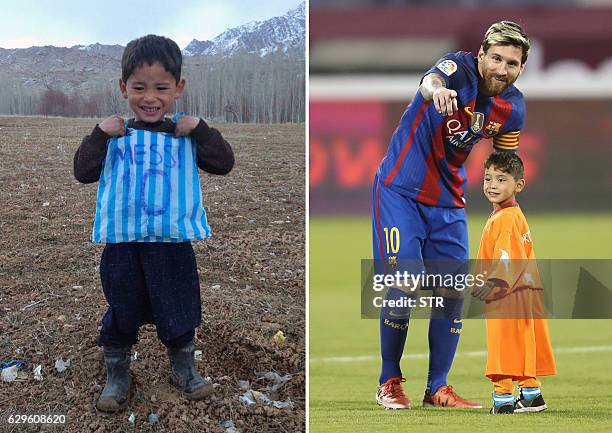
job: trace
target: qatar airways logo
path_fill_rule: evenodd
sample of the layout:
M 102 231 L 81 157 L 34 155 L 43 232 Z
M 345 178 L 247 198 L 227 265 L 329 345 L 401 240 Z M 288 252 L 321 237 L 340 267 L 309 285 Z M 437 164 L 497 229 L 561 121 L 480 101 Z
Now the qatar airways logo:
M 460 120 L 453 118 L 446 121 L 444 129 L 444 142 L 460 149 L 469 149 L 480 140 L 480 136 L 465 128 Z

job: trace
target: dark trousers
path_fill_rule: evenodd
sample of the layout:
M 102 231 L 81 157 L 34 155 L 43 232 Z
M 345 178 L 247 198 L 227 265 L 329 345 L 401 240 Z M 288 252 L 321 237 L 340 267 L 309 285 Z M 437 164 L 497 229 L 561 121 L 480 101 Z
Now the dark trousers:
M 121 347 L 135 344 L 138 339 L 138 329 L 145 323 L 155 323 L 159 339 L 168 347 L 182 347 L 194 338 L 194 331 L 201 322 L 200 288 L 195 255 L 190 242 L 170 243 L 129 242 L 129 243 L 106 244 L 101 258 L 100 273 L 104 294 L 109 306 L 103 318 L 98 342 L 99 346 L 108 346 Z

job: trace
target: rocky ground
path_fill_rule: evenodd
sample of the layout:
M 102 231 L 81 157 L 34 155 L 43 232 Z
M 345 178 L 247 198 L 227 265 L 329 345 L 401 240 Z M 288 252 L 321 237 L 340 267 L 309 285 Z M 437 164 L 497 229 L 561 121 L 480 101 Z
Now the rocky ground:
M 232 425 L 240 432 L 293 432 L 305 430 L 305 417 L 304 150 L 304 125 L 264 125 L 216 124 L 234 148 L 237 162 L 233 172 L 226 176 L 201 175 L 204 201 L 214 235 L 208 240 L 194 243 L 200 274 L 203 320 L 197 332 L 196 349 L 203 351 L 197 368 L 216 383 L 213 398 L 193 403 L 180 396 L 168 382 L 169 362 L 152 324 L 142 328 L 132 364 L 135 386 L 128 409 L 116 415 L 102 415 L 93 406 L 105 382 L 102 352 L 94 341 L 106 304 L 100 285 L 98 266 L 102 247 L 90 242 L 97 184 L 81 185 L 72 176 L 72 160 L 75 149 L 97 121 L 86 119 L 0 117 L 0 361 L 22 360 L 25 364 L 14 382 L 0 381 L 0 431 L 64 431 L 68 432 L 169 431 L 232 432 Z M 65 414 L 66 424 L 8 424 L 8 416 L 20 414 Z M 274 388 L 274 375 L 259 377 L 257 372 L 274 372 L 288 382 Z M 59 373 L 54 364 L 59 360 L 71 360 L 66 370 Z M 43 380 L 36 380 L 32 369 L 41 364 Z M 283 344 L 273 338 L 279 330 L 287 337 Z M 246 393 L 256 404 L 247 404 L 239 399 Z M 160 419 L 152 424 L 148 418 L 153 413 Z

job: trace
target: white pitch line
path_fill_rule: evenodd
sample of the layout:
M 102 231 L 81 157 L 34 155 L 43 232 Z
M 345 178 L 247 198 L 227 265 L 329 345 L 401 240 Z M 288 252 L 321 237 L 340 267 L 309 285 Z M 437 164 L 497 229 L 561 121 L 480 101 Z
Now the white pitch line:
M 380 359 L 380 355 L 362 355 L 358 356 L 321 357 L 310 358 L 310 363 L 335 363 L 358 362 L 366 362 L 378 360 Z M 554 353 L 582 353 L 605 352 L 612 352 L 612 345 L 606 345 L 602 346 L 565 347 L 554 349 Z M 454 357 L 485 357 L 487 353 L 486 351 L 470 351 L 466 352 L 458 352 Z M 427 359 L 429 355 L 428 353 L 417 353 L 415 354 L 406 354 L 402 356 L 402 359 Z

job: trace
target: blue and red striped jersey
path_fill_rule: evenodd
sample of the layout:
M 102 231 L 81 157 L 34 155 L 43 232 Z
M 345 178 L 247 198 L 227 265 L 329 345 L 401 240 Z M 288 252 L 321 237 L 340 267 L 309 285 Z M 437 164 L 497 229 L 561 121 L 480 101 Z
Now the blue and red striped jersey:
M 379 168 L 379 175 L 385 185 L 404 195 L 425 204 L 443 207 L 465 207 L 464 190 L 467 182 L 464 164 L 473 146 L 482 138 L 492 138 L 494 149 L 514 151 L 518 148 L 519 132 L 524 125 L 525 107 L 523 94 L 512 84 L 498 96 L 490 97 L 478 93 L 479 74 L 476 57 L 467 51 L 446 54 L 426 74 L 435 73 L 445 79 L 446 87 L 457 91 L 458 112 L 451 116 L 438 114 L 432 101 L 425 101 L 419 90 L 402 116 L 399 124 L 392 137 L 388 151 Z

